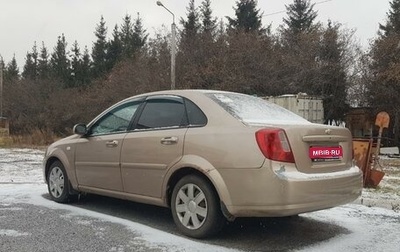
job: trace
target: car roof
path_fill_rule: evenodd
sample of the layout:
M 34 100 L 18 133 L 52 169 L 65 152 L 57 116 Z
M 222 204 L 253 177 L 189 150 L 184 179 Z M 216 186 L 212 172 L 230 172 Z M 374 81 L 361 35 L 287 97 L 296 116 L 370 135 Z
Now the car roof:
M 181 95 L 197 93 L 235 93 L 233 92 L 217 90 L 213 90 L 197 89 L 176 89 L 174 90 L 167 90 L 157 91 L 146 93 L 140 94 L 140 96 L 157 95 L 168 94 L 173 95 L 171 94 L 177 95 Z
M 239 94 L 239 93 L 227 91 L 215 90 L 195 89 L 175 89 L 173 90 L 165 90 L 150 92 L 138 94 L 124 99 L 122 101 L 118 102 L 119 104 L 133 99 L 142 98 L 150 96 L 163 95 L 172 95 L 188 97 L 193 95 L 195 96 L 208 93 L 219 93 L 221 94 L 226 93 Z

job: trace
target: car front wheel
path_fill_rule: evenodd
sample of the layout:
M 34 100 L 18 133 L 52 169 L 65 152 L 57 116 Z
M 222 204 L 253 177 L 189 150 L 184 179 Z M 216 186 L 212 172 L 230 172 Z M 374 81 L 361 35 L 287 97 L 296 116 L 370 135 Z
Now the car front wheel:
M 174 188 L 171 199 L 171 209 L 174 220 L 179 230 L 185 235 L 196 238 L 204 238 L 215 234 L 221 230 L 225 221 L 220 208 L 219 200 L 215 191 L 208 181 L 198 176 L 193 175 L 189 175 L 184 177 L 178 182 Z
M 50 166 L 50 168 L 47 177 L 48 190 L 51 198 L 55 201 L 61 203 L 65 203 L 69 201 L 69 182 L 67 174 L 64 167 L 61 162 L 57 161 Z

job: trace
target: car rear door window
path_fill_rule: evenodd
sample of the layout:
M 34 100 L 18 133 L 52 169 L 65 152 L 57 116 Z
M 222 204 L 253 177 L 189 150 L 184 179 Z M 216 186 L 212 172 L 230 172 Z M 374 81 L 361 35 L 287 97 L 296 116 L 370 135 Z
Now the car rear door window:
M 147 100 L 139 119 L 136 126 L 137 129 L 146 129 L 165 128 L 187 126 L 187 118 L 185 112 L 185 107 L 183 103 L 183 99 L 179 97 L 167 97 L 165 98 L 151 98 Z
M 187 114 L 190 126 L 203 126 L 207 124 L 207 119 L 205 115 L 200 108 L 191 101 L 187 99 L 185 99 L 185 102 Z

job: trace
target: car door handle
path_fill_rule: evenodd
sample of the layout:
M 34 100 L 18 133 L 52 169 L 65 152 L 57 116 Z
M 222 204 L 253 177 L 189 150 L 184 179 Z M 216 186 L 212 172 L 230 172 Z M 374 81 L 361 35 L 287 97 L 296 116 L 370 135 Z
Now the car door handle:
M 108 141 L 106 142 L 106 146 L 112 148 L 113 147 L 117 147 L 118 145 L 118 141 L 114 140 L 112 141 Z
M 178 137 L 166 137 L 161 139 L 161 144 L 168 145 L 176 144 L 178 141 Z

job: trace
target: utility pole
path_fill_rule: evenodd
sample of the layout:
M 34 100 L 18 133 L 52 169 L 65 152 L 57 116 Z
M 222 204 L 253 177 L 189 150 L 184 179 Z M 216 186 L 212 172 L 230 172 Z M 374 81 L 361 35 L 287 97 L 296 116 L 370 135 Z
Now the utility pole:
M 0 119 L 4 118 L 3 117 L 3 58 L 0 54 Z
M 171 90 L 174 90 L 176 86 L 175 81 L 175 72 L 176 52 L 176 30 L 175 17 L 174 13 L 169 10 L 169 9 L 165 7 L 161 1 L 157 1 L 156 4 L 161 7 L 162 7 L 166 10 L 172 15 L 171 34 Z

